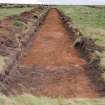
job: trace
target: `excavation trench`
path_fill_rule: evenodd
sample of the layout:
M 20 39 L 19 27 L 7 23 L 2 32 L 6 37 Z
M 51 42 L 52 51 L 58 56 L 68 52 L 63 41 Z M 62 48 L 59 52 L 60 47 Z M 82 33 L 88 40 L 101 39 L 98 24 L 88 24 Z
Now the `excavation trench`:
M 50 10 L 46 19 L 40 29 L 32 40 L 31 45 L 23 54 L 24 55 L 19 61 L 17 65 L 11 71 L 9 75 L 5 85 L 6 89 L 5 89 L 1 91 L 5 94 L 15 94 L 30 93 L 34 95 L 43 96 L 48 96 L 55 97 L 59 96 L 70 97 L 92 98 L 99 97 L 100 95 L 97 91 L 96 87 L 87 74 L 88 71 L 89 70 L 83 67 L 86 65 L 86 62 L 72 45 L 73 43 L 70 37 L 70 33 L 67 32 L 65 28 L 60 19 L 60 15 L 56 9 L 51 9 L 53 10 Z M 9 90 L 9 91 L 6 90 L 10 89 Z

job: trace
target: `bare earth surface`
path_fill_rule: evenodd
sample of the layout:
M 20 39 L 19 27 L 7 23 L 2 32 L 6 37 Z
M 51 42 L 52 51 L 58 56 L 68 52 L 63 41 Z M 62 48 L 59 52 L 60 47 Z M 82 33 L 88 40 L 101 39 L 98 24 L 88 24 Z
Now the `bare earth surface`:
M 86 61 L 82 58 L 80 56 L 76 49 L 72 47 L 72 41 L 69 34 L 65 29 L 60 19 L 60 15 L 55 9 L 51 9 L 45 21 L 33 39 L 31 47 L 27 50 L 27 54 L 23 57 L 22 57 L 17 66 L 10 74 L 12 79 L 10 80 L 8 84 L 9 92 L 13 94 L 22 94 L 23 92 L 27 92 L 40 96 L 49 96 L 56 97 L 56 96 L 73 97 L 94 98 L 98 96 L 98 93 L 97 93 L 94 85 L 90 79 L 87 74 L 87 69 L 83 69 L 85 68 L 83 67 L 86 63 Z

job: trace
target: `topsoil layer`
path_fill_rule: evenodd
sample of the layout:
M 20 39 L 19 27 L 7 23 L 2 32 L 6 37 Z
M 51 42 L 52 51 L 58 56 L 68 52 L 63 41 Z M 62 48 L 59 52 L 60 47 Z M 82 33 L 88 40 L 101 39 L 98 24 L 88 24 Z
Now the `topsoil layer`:
M 24 56 L 20 58 L 20 59 L 10 72 L 5 80 L 5 83 L 1 86 L 6 87 L 0 91 L 4 92 L 3 93 L 8 95 L 15 94 L 30 93 L 34 95 L 43 96 L 48 96 L 55 97 L 59 96 L 70 97 L 93 98 L 101 96 L 99 95 L 101 94 L 97 91 L 105 91 L 100 88 L 100 83 L 99 86 L 99 90 L 94 84 L 90 78 L 89 75 L 87 67 L 85 67 L 86 63 L 86 61 L 82 58 L 81 57 L 77 50 L 72 46 L 73 44 L 70 35 L 66 30 L 60 19 L 60 15 L 56 9 L 51 9 L 53 10 L 50 10 L 46 19 L 38 32 L 34 36 L 31 42 L 31 46 L 27 48 L 23 54 Z

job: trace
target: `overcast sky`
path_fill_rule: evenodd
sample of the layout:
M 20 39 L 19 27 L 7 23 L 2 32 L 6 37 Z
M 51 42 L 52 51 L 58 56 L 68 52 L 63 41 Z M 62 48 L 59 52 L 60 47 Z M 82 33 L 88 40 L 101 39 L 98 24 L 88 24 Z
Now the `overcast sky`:
M 18 3 L 31 4 L 69 4 L 67 5 L 72 4 L 76 5 L 79 4 L 87 4 L 87 5 L 91 4 L 92 6 L 92 4 L 97 5 L 105 5 L 105 0 L 0 0 L 0 3 Z

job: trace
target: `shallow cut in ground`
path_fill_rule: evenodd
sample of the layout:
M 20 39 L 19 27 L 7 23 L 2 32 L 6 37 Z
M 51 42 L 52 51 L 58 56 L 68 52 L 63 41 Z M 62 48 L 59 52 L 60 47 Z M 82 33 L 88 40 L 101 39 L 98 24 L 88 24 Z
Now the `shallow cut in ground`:
M 51 9 L 53 10 L 50 10 L 46 19 L 40 29 L 35 36 L 34 38 L 33 36 L 31 47 L 27 49 L 24 55 L 15 67 L 11 70 L 10 75 L 11 80 L 9 81 L 8 82 L 7 89 L 8 87 L 9 91 L 8 93 L 5 89 L 4 93 L 9 94 L 15 94 L 30 93 L 34 95 L 41 96 L 48 96 L 55 97 L 59 96 L 68 97 L 91 98 L 99 97 L 97 96 L 100 95 L 96 92 L 96 88 L 90 79 L 87 74 L 87 69 L 84 69 L 84 64 L 85 66 L 86 62 L 83 58 L 81 58 L 79 53 L 77 51 L 72 45 L 73 43 L 70 36 L 70 33 L 67 32 L 63 25 L 61 19 L 60 21 L 60 16 L 57 10 L 55 9 Z

